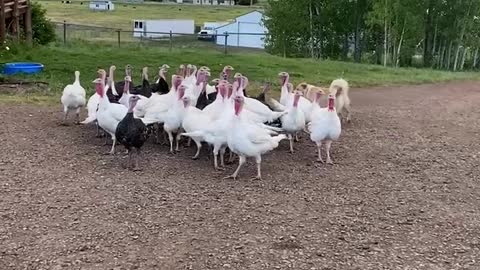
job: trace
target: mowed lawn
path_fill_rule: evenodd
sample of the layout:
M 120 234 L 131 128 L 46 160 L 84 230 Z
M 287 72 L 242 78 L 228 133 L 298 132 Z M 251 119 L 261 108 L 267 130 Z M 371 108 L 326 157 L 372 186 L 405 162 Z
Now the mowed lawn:
M 228 21 L 233 19 L 238 16 L 253 10 L 254 8 L 239 6 L 231 7 L 188 5 L 150 3 L 138 4 L 114 3 L 115 7 L 115 11 L 105 12 L 91 11 L 88 6 L 89 1 L 83 1 L 83 6 L 80 1 L 74 1 L 69 4 L 64 4 L 59 0 L 55 1 L 38 1 L 41 5 L 47 9 L 47 15 L 52 21 L 59 22 L 67 21 L 68 23 L 77 24 L 100 26 L 125 30 L 132 30 L 132 21 L 136 19 L 193 19 L 196 25 L 201 25 L 205 22 L 210 21 Z

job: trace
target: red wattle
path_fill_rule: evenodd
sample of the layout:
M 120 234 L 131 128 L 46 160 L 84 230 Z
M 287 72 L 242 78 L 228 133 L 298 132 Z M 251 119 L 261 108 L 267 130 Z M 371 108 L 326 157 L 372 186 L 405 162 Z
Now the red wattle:
M 101 97 L 103 97 L 103 88 L 101 83 L 97 83 L 96 86 L 96 93 Z
M 334 109 L 334 99 L 329 99 L 328 102 L 328 109 L 329 111 L 333 111 Z
M 239 102 L 235 102 L 234 109 L 235 107 L 235 114 L 238 116 L 240 112 L 241 107 Z

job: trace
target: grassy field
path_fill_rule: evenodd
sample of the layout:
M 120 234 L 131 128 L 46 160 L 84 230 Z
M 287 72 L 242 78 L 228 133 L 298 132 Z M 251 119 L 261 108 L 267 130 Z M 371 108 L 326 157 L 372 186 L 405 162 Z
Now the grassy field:
M 153 3 L 133 4 L 115 3 L 115 10 L 111 12 L 94 12 L 89 10 L 88 5 L 88 1 L 84 1 L 82 6 L 80 1 L 76 0 L 69 4 L 62 4 L 60 0 L 52 1 L 37 1 L 47 9 L 47 15 L 52 21 L 61 22 L 65 20 L 69 23 L 98 26 L 127 30 L 132 30 L 132 21 L 135 19 L 194 19 L 196 25 L 201 25 L 207 21 L 227 21 L 233 19 L 237 16 L 253 10 L 253 8 L 240 6 L 230 7 L 218 7 Z
M 251 91 L 257 91 L 263 81 L 269 81 L 277 83 L 277 74 L 282 71 L 288 71 L 291 75 L 291 79 L 295 84 L 303 81 L 326 86 L 334 79 L 342 76 L 354 86 L 364 86 L 398 84 L 421 83 L 467 79 L 478 79 L 478 73 L 455 73 L 423 69 L 403 68 L 384 68 L 380 66 L 330 61 L 315 61 L 307 59 L 287 59 L 260 52 L 256 53 L 235 53 L 227 55 L 213 50 L 175 49 L 170 52 L 164 48 L 145 47 L 137 46 L 117 48 L 113 46 L 97 45 L 85 43 L 76 43 L 65 47 L 58 45 L 53 45 L 49 47 L 38 47 L 28 50 L 13 48 L 1 58 L 4 62 L 17 61 L 33 61 L 43 63 L 46 71 L 39 75 L 22 79 L 47 81 L 50 85 L 50 91 L 47 95 L 58 97 L 66 84 L 73 82 L 73 72 L 78 69 L 81 73 L 81 83 L 90 93 L 94 92 L 92 81 L 96 76 L 96 70 L 100 67 L 107 69 L 110 65 L 115 64 L 119 70 L 116 80 L 120 80 L 123 75 L 123 68 L 127 63 L 134 66 L 134 82 L 140 84 L 140 71 L 143 66 L 150 67 L 150 78 L 156 75 L 161 64 L 169 64 L 173 71 L 182 63 L 190 63 L 209 66 L 212 70 L 212 77 L 220 73 L 223 66 L 229 64 L 235 67 L 237 71 L 247 75 L 252 83 Z

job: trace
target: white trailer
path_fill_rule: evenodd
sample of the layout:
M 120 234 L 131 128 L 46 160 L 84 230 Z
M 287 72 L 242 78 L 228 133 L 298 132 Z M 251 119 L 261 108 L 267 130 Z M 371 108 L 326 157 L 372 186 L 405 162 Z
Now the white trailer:
M 194 34 L 195 27 L 194 20 L 184 20 L 168 19 L 163 20 L 134 20 L 133 25 L 133 37 L 156 38 L 169 37 L 170 30 L 173 34 L 173 35 L 178 34 Z
M 214 40 L 216 38 L 216 34 L 217 34 L 216 28 L 220 27 L 229 23 L 230 22 L 205 22 L 201 30 L 198 34 L 198 39 L 210 40 Z

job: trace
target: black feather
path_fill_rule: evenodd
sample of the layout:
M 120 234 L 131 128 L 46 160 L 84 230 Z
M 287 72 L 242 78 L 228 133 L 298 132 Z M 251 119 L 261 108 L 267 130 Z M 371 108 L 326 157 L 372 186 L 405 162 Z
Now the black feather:
M 164 78 L 160 77 L 159 82 L 159 83 L 152 84 L 150 87 L 152 93 L 157 93 L 161 95 L 166 94 L 170 91 L 168 83 L 166 82 Z
M 133 117 L 133 112 L 129 112 L 119 123 L 116 130 L 115 134 L 116 138 L 129 152 L 131 148 L 135 148 L 140 149 L 143 145 L 147 138 L 147 129 L 145 124 L 139 119 Z

